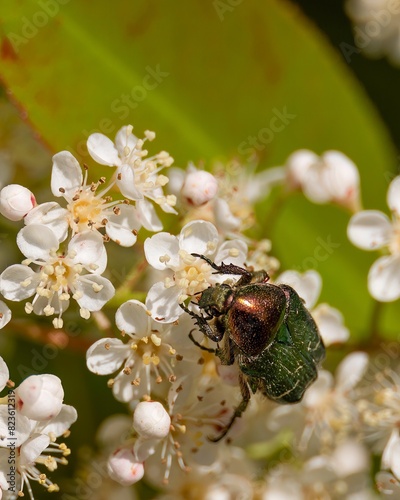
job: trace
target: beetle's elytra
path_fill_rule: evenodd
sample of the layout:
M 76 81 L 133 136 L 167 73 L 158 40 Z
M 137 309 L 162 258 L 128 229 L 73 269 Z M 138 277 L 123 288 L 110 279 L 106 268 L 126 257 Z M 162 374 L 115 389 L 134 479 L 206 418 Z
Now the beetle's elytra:
M 268 398 L 283 404 L 300 402 L 308 386 L 317 378 L 317 368 L 325 356 L 325 349 L 316 324 L 298 294 L 288 285 L 275 285 L 268 283 L 269 277 L 265 271 L 252 272 L 246 269 L 231 264 L 218 266 L 203 255 L 192 254 L 207 261 L 218 273 L 240 275 L 240 279 L 232 286 L 225 284 L 213 286 L 202 292 L 198 304 L 201 314 L 197 314 L 186 307 L 182 306 L 195 320 L 202 333 L 219 344 L 216 350 L 205 349 L 214 352 L 221 360 L 222 364 L 229 365 L 236 361 L 240 369 L 240 385 L 242 396 L 242 402 L 235 410 L 231 420 L 221 434 L 211 440 L 218 441 L 225 436 L 235 420 L 245 411 L 252 393 L 259 391 Z M 205 348 L 193 339 L 190 333 L 191 338 L 201 349 Z

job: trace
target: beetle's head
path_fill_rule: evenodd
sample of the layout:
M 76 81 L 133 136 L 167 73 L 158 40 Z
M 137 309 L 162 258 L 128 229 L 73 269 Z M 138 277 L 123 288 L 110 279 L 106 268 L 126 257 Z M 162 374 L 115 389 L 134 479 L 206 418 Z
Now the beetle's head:
M 202 309 L 208 314 L 212 316 L 219 316 L 225 314 L 228 310 L 232 301 L 233 295 L 234 292 L 230 286 L 225 284 L 219 284 L 210 287 L 202 292 L 198 305 Z

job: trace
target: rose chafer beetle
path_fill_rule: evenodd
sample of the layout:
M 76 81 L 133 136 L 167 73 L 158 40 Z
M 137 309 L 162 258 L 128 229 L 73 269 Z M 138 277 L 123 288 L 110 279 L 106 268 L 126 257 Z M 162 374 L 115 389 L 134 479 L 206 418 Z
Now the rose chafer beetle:
M 210 440 L 218 441 L 226 435 L 237 417 L 241 416 L 246 409 L 252 393 L 259 391 L 268 398 L 282 404 L 296 403 L 301 400 L 306 390 L 318 376 L 317 368 L 325 356 L 325 349 L 317 327 L 311 315 L 294 289 L 284 284 L 278 285 L 270 284 L 267 272 L 262 270 L 254 272 L 231 264 L 217 265 L 205 256 L 197 254 L 191 254 L 206 261 L 219 274 L 239 275 L 240 279 L 234 285 L 218 284 L 203 291 L 197 304 L 200 310 L 200 314 L 195 313 L 182 304 L 183 309 L 194 318 L 201 332 L 207 337 L 218 344 L 216 349 L 210 349 L 203 346 L 194 339 L 191 331 L 190 338 L 200 348 L 216 354 L 224 365 L 231 365 L 236 361 L 240 371 L 239 382 L 243 400 L 235 410 L 230 421 L 220 435 Z

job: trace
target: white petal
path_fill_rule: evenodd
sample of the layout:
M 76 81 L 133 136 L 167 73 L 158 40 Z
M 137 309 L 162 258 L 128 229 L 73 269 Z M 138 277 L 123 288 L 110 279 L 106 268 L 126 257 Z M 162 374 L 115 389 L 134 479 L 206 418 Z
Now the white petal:
M 50 250 L 57 250 L 59 246 L 59 242 L 57 237 L 49 227 L 39 224 L 31 224 L 26 226 L 20 230 L 17 236 L 17 244 L 21 252 L 30 259 L 46 262 L 49 258 L 49 254 Z
M 89 136 L 87 141 L 87 145 L 88 151 L 92 158 L 98 163 L 102 165 L 113 166 L 119 166 L 121 162 L 119 157 L 118 152 L 113 143 L 109 138 L 104 135 L 100 133 L 94 133 Z
M 175 195 L 178 199 L 186 176 L 186 172 L 180 168 L 173 167 L 168 170 L 169 183 L 168 181 L 168 192 Z M 195 168 L 194 171 L 198 171 Z
M 280 184 L 284 182 L 286 174 L 285 167 L 276 167 L 274 168 L 268 168 L 261 172 L 257 173 L 251 177 L 246 188 L 246 197 L 250 202 L 254 203 L 259 200 L 267 197 L 271 189 L 275 185 Z
M 115 139 L 115 145 L 118 151 L 120 158 L 123 158 L 131 153 L 135 148 L 138 140 L 136 136 L 130 132 L 130 127 L 124 125 L 117 133 Z M 126 148 L 128 148 L 129 152 L 126 151 Z
M 368 288 L 371 295 L 377 300 L 383 302 L 388 302 L 396 300 L 400 297 L 400 255 L 396 255 L 392 256 L 385 256 L 378 259 L 372 266 L 369 272 L 368 279 Z
M 385 446 L 382 456 L 381 463 L 381 467 L 385 469 L 392 469 L 392 466 L 394 457 L 394 453 L 396 449 L 396 445 L 400 442 L 399 431 L 398 429 L 393 429 L 389 439 Z
M 52 433 L 56 435 L 56 437 L 63 435 L 77 419 L 77 413 L 76 409 L 72 406 L 63 404 L 61 409 L 57 416 L 51 419 L 47 425 L 43 428 L 42 432 L 47 434 Z
M 8 427 L 8 418 L 9 416 L 7 403 L 0 405 L 0 447 L 7 447 L 8 442 L 6 437 L 14 437 L 17 443 L 17 447 L 21 446 L 29 437 L 36 422 L 35 422 L 16 411 L 16 432 L 14 432 L 14 436 L 11 436 Z
M 9 379 L 9 372 L 7 364 L 5 362 L 1 356 L 0 359 L 0 391 L 2 391 L 6 385 Z
M 213 201 L 213 206 L 214 212 L 215 222 L 217 226 L 222 232 L 226 233 L 237 230 L 241 227 L 241 222 L 240 218 L 234 216 L 231 210 L 227 201 L 223 199 L 216 197 Z
M 146 239 L 144 243 L 144 251 L 146 259 L 151 266 L 158 270 L 164 270 L 168 268 L 176 268 L 179 264 L 179 245 L 177 237 L 165 232 L 158 233 L 151 237 Z M 167 257 L 161 262 L 159 258 Z
M 305 273 L 301 274 L 296 271 L 289 270 L 281 274 L 276 281 L 280 284 L 286 284 L 292 287 L 305 302 L 306 307 L 310 309 L 314 306 L 320 294 L 322 286 L 322 279 L 320 275 L 317 271 L 313 270 L 306 271 Z
M 348 329 L 344 325 L 344 318 L 340 311 L 326 304 L 320 304 L 312 312 L 313 317 L 318 327 L 325 346 L 329 346 L 333 344 L 346 342 L 348 339 L 350 334 Z
M 129 300 L 119 307 L 116 313 L 115 319 L 118 329 L 129 334 L 135 334 L 140 338 L 150 335 L 150 318 L 147 312 L 146 306 L 142 303 L 136 300 Z
M 399 495 L 400 493 L 400 484 L 392 474 L 388 472 L 384 471 L 380 471 L 376 476 L 376 485 L 380 493 L 382 493 L 385 495 L 394 495 L 390 497 L 394 499 L 396 494 Z
M 7 325 L 11 319 L 12 314 L 10 309 L 8 307 L 3 301 L 0 301 L 0 329 Z M 1 364 L 0 366 L 0 374 L 1 372 Z M 0 388 L 1 386 L 1 381 L 0 383 Z
M 146 384 L 142 383 L 136 386 L 133 382 L 134 382 L 135 376 L 131 374 L 127 376 L 122 370 L 114 379 L 114 383 L 112 389 L 113 394 L 116 400 L 121 402 L 130 403 L 134 401 L 140 400 L 148 391 L 147 390 Z
M 351 217 L 347 230 L 347 234 L 350 241 L 356 246 L 365 250 L 372 250 L 380 248 L 386 244 L 387 244 L 393 231 L 393 228 L 390 220 L 384 213 L 374 210 L 365 210 L 357 213 Z
M 142 225 L 148 230 L 153 232 L 157 232 L 162 230 L 162 224 L 156 212 L 155 208 L 152 203 L 145 199 L 136 201 L 137 215 L 139 220 Z
M 138 219 L 135 207 L 130 205 L 122 204 L 118 206 L 119 210 L 119 214 L 117 215 L 113 213 L 107 216 L 108 221 L 105 228 L 108 236 L 122 246 L 129 247 L 135 244 L 137 239 L 137 231 L 140 229 L 141 225 Z
M 348 439 L 340 444 L 334 451 L 332 458 L 331 463 L 338 477 L 346 478 L 352 475 L 365 471 L 369 468 L 369 454 L 364 446 L 355 440 Z
M 308 199 L 314 203 L 322 204 L 332 201 L 332 197 L 330 189 L 329 178 L 329 172 L 323 165 L 321 161 L 319 163 L 313 164 L 309 167 L 304 177 L 302 186 L 304 194 Z
M 33 464 L 39 456 L 50 444 L 50 437 L 42 434 L 35 434 L 27 440 L 21 447 L 20 454 L 20 464 L 23 465 Z
M 107 375 L 113 373 L 119 369 L 129 355 L 129 345 L 125 345 L 120 339 L 112 338 L 102 338 L 95 342 L 88 350 L 86 356 L 87 367 L 92 372 L 99 375 Z
M 6 299 L 14 301 L 20 301 L 32 296 L 35 292 L 40 280 L 39 276 L 30 268 L 24 265 L 18 264 L 6 268 L 0 276 L 0 292 Z M 23 282 L 28 282 L 30 279 L 30 283 L 27 287 L 20 284 Z
M 320 370 L 318 374 L 318 378 L 310 388 L 306 392 L 304 398 L 304 403 L 306 407 L 318 407 L 321 401 L 326 395 L 326 393 L 332 389 L 334 382 L 333 375 L 329 372 L 325 370 Z
M 24 219 L 25 225 L 34 224 L 41 224 L 49 227 L 57 237 L 59 242 L 61 242 L 65 240 L 68 234 L 68 218 L 69 210 L 62 208 L 57 202 L 48 202 L 37 206 L 28 213 Z
M 83 291 L 83 296 L 79 299 L 77 301 L 80 306 L 91 311 L 99 311 L 107 301 L 113 297 L 115 293 L 115 289 L 109 280 L 99 275 L 86 275 L 78 278 L 78 283 L 77 290 Z M 99 291 L 94 291 L 93 284 L 97 289 L 97 284 L 103 288 Z
M 359 173 L 355 164 L 345 155 L 341 152 L 337 151 L 327 151 L 322 155 L 321 159 L 325 164 L 327 168 L 326 172 L 327 174 L 326 181 L 330 191 L 332 200 L 337 201 L 344 201 L 353 198 L 358 194 L 359 186 Z
M 400 479 L 400 444 L 399 439 L 396 444 L 393 447 L 392 454 L 391 469 L 394 474 L 399 481 Z
M 183 312 L 183 310 L 179 305 L 178 299 L 180 294 L 180 289 L 176 286 L 165 288 L 163 281 L 152 286 L 147 295 L 146 302 L 146 308 L 151 311 L 153 319 L 160 322 L 170 323 L 176 321 Z
M 90 230 L 79 233 L 72 238 L 68 246 L 68 253 L 72 252 L 74 256 L 71 261 L 75 263 L 79 263 L 89 268 L 93 264 L 97 266 L 94 272 L 97 274 L 101 274 L 105 269 L 107 264 L 107 260 L 104 260 L 104 254 L 106 259 L 105 249 L 103 239 L 99 232 Z
M 343 391 L 346 391 L 353 388 L 362 378 L 367 368 L 369 360 L 368 355 L 363 352 L 353 352 L 345 357 L 338 367 L 336 373 L 336 384 L 338 388 Z
M 390 183 L 387 195 L 387 201 L 389 208 L 399 216 L 400 216 L 400 176 L 398 176 Z
M 288 158 L 286 163 L 289 177 L 292 183 L 296 186 L 302 186 L 307 172 L 310 166 L 311 165 L 320 161 L 319 157 L 314 153 L 309 150 L 304 149 L 293 152 Z
M 51 178 L 51 189 L 54 196 L 59 197 L 63 196 L 72 197 L 74 196 L 81 186 L 83 180 L 81 167 L 75 157 L 69 151 L 63 151 L 53 156 L 53 164 Z
M 236 239 L 237 240 L 232 240 L 226 241 L 219 246 L 217 253 L 214 258 L 215 263 L 220 264 L 223 262 L 226 264 L 230 263 L 242 267 L 246 261 L 248 249 L 247 245 L 244 241 Z
M 204 255 L 209 255 L 215 253 L 218 245 L 219 238 L 217 228 L 211 223 L 206 221 L 196 220 L 187 224 L 183 227 L 179 236 L 179 247 L 189 253 L 196 253 Z
M 60 301 L 58 294 L 54 294 L 49 303 L 49 298 L 39 296 L 35 301 L 33 305 L 33 312 L 37 315 L 44 315 L 45 313 L 44 309 L 49 305 L 54 308 L 54 314 L 58 314 L 63 312 L 68 309 L 69 305 L 69 300 L 64 300 Z
M 131 200 L 139 200 L 143 199 L 143 193 L 136 187 L 134 170 L 130 165 L 126 164 L 122 164 L 117 170 L 117 180 L 116 182 L 119 189 L 123 196 Z

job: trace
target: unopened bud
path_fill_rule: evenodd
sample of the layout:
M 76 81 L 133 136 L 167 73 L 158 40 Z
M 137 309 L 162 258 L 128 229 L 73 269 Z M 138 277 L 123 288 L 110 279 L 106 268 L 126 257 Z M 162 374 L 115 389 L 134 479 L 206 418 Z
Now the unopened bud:
M 208 172 L 200 170 L 193 171 L 187 175 L 182 188 L 182 195 L 188 203 L 194 206 L 200 206 L 206 203 L 215 197 L 218 190 L 218 184 L 216 178 Z
M 0 213 L 9 220 L 16 221 L 22 220 L 32 208 L 36 206 L 36 201 L 33 193 L 23 186 L 15 184 L 5 186 L 0 192 Z
M 2 301 L 0 301 L 0 329 L 4 327 L 11 319 L 11 311 L 6 304 Z
M 167 436 L 170 430 L 171 420 L 169 415 L 160 402 L 151 401 L 146 402 L 140 402 L 136 407 L 133 418 L 133 426 L 136 431 L 141 437 L 149 439 L 162 439 Z
M 61 380 L 57 376 L 48 374 L 42 375 L 33 375 L 25 379 L 15 391 L 16 395 L 16 404 L 20 414 L 37 421 L 48 420 L 58 415 L 61 409 L 64 396 L 64 391 L 61 384 Z
M 123 448 L 117 450 L 109 457 L 107 466 L 109 475 L 112 479 L 124 486 L 129 486 L 141 480 L 144 474 L 144 468 L 143 463 L 137 462 L 132 449 Z

